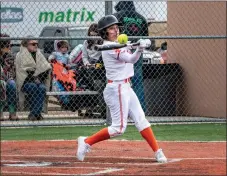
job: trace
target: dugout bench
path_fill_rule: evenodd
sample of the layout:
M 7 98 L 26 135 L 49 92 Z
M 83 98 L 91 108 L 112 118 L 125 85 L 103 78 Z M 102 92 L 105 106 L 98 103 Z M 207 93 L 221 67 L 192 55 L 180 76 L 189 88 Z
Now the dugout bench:
M 49 96 L 65 95 L 72 96 L 75 98 L 70 98 L 75 101 L 74 102 L 70 102 L 73 109 L 73 110 L 77 110 L 81 108 L 87 108 L 92 107 L 96 105 L 95 100 L 96 102 L 99 95 L 99 92 L 97 91 L 91 91 L 85 90 L 87 91 L 70 91 L 52 92 L 46 92 L 46 96 L 45 103 L 44 112 L 47 113 L 48 111 L 48 102 Z

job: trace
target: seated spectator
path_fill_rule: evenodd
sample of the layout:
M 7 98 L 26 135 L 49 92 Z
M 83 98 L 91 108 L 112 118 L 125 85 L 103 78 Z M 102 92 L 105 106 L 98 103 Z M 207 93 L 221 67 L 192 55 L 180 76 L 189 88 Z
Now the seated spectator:
M 84 79 L 84 84 L 88 86 L 88 89 L 93 90 L 94 88 L 94 79 L 98 79 L 101 75 L 100 76 L 99 72 L 93 72 L 95 67 L 96 68 L 99 69 L 103 67 L 99 65 L 103 65 L 101 54 L 101 51 L 97 51 L 94 49 L 95 45 L 100 45 L 104 42 L 103 41 L 102 39 L 89 39 L 84 41 L 82 51 L 82 58 L 84 66 L 85 66 L 89 69 L 84 69 L 83 73 L 87 79 Z M 97 23 L 92 23 L 88 29 L 87 35 L 90 36 L 99 36 L 98 30 Z
M 69 53 L 68 55 L 69 46 L 68 42 L 64 40 L 56 40 L 54 45 L 55 51 L 50 55 L 48 60 L 52 63 L 53 70 L 52 73 L 52 91 L 58 92 L 63 91 L 75 91 L 76 89 L 75 71 L 69 69 L 71 64 L 69 61 Z M 59 95 L 57 96 L 56 96 L 61 104 L 62 105 L 67 108 L 67 106 L 70 100 L 70 96 L 66 95 Z
M 50 86 L 50 76 L 51 66 L 43 55 L 40 51 L 38 47 L 38 40 L 23 40 L 21 43 L 21 47 L 19 51 L 16 56 L 16 80 L 17 86 L 19 93 L 19 103 L 23 108 L 25 98 L 25 94 L 27 94 L 29 98 L 29 105 L 30 112 L 28 116 L 28 120 L 39 120 L 43 119 L 41 114 L 45 98 L 46 92 Z
M 64 40 L 56 40 L 54 44 L 55 51 L 50 55 L 48 59 L 49 61 L 50 62 L 54 60 L 55 60 L 61 63 L 66 65 L 69 64 L 69 56 L 68 52 L 69 50 L 69 46 L 68 41 Z
M 99 67 L 100 69 L 100 62 L 102 65 L 102 62 L 101 51 L 97 51 L 94 49 L 95 45 L 100 45 L 104 42 L 103 41 L 100 37 L 100 39 L 89 39 L 84 41 L 82 49 L 82 57 L 83 65 L 87 67 L 82 70 L 83 77 L 84 75 L 83 84 L 87 86 L 87 89 L 92 90 L 94 90 L 95 89 L 94 84 L 94 80 L 98 78 L 100 75 L 98 74 L 100 73 L 94 70 Z M 98 30 L 97 23 L 92 23 L 89 27 L 88 29 L 87 36 L 94 37 L 94 36 L 98 37 L 99 35 Z
M 6 86 L 5 77 L 1 64 L 0 66 L 0 120 L 4 120 L 3 116 L 3 112 L 4 104 L 6 100 Z
M 78 66 L 79 67 L 83 65 L 82 56 L 83 45 L 81 44 L 80 44 L 76 46 L 71 52 L 69 56 L 69 63 L 72 64 L 77 64 Z
M 5 40 L 0 42 L 0 56 L 1 76 L 0 91 L 1 95 L 0 102 L 0 107 L 1 121 L 3 118 L 3 111 L 5 106 L 7 106 L 9 111 L 9 120 L 18 120 L 18 118 L 16 114 L 16 107 L 17 99 L 16 92 L 15 73 L 14 58 L 10 53 L 9 55 L 10 49 L 10 40 Z M 1 37 L 9 37 L 9 36 L 5 34 L 1 34 Z
M 82 56 L 83 64 L 89 68 L 95 68 L 99 69 L 103 66 L 100 67 L 100 64 L 103 65 L 101 54 L 101 51 L 97 51 L 94 49 L 95 45 L 99 45 L 103 44 L 103 40 L 101 38 L 99 39 L 89 39 L 84 41 L 82 51 Z M 86 80 L 85 81 L 85 82 L 88 86 L 89 89 L 94 89 L 95 83 L 94 79 L 96 78 L 97 80 L 101 75 L 98 73 L 100 72 L 92 72 L 88 75 L 92 76 Z M 94 23 L 90 25 L 88 29 L 87 35 L 92 37 L 95 36 L 100 36 L 98 31 L 98 27 L 97 23 Z M 101 105 L 104 102 L 103 99 L 101 91 L 102 91 L 102 87 L 100 87 L 99 86 L 98 91 L 100 91 L 100 96 L 98 100 L 96 100 L 100 102 Z M 93 114 L 92 110 L 91 109 L 87 109 L 85 113 L 85 116 L 91 117 Z M 105 80 L 104 83 L 105 85 Z M 95 73 L 97 74 L 94 74 Z M 105 79 L 105 76 L 104 77 Z
M 167 42 L 163 42 L 161 45 L 161 47 L 156 51 L 160 53 L 162 58 L 161 63 L 161 64 L 165 64 L 168 63 L 167 52 Z
M 90 40 L 85 40 L 83 45 L 82 52 L 82 56 L 83 64 L 86 66 L 94 66 L 95 64 L 96 63 L 101 60 L 101 51 L 97 51 L 94 49 L 95 45 L 101 45 L 103 43 L 102 39 L 95 40 L 93 39 L 88 39 Z M 97 25 L 98 24 L 94 23 L 92 24 L 91 24 L 88 30 L 87 36 L 99 36 Z
M 75 47 L 70 54 L 69 58 L 71 63 L 77 64 L 80 68 L 77 71 L 78 74 L 77 77 L 79 81 L 77 85 L 82 88 L 82 87 L 86 89 L 93 90 L 94 90 L 94 82 L 93 78 L 97 75 L 94 75 L 92 70 L 93 68 L 94 69 L 96 63 L 102 62 L 101 59 L 101 52 L 94 49 L 95 44 L 102 44 L 102 40 L 101 39 L 97 40 L 91 39 L 89 40 L 85 40 L 83 44 L 84 45 L 80 44 Z M 96 23 L 92 23 L 89 28 L 87 35 L 90 36 L 99 36 Z M 92 114 L 91 110 L 87 110 L 85 114 L 85 116 L 91 116 Z M 79 116 L 83 115 L 82 114 L 80 108 L 78 111 Z M 92 67 L 92 69 L 91 69 L 86 69 L 91 67 Z M 88 68 L 85 67 L 82 66 L 87 66 L 87 67 Z M 96 65 L 99 66 L 101 65 Z M 98 74 L 97 77 L 99 76 Z
M 3 71 L 5 76 L 6 86 L 6 95 L 7 99 L 6 100 L 6 104 L 8 108 L 9 112 L 9 119 L 12 120 L 18 120 L 18 118 L 16 114 L 17 104 L 17 98 L 16 81 L 15 83 L 16 76 L 14 63 L 15 59 L 14 56 L 8 53 L 5 53 L 3 56 L 4 61 L 3 64 Z
M 97 40 L 91 39 L 89 40 L 85 40 L 83 44 L 84 45 L 80 44 L 75 47 L 70 54 L 69 58 L 70 62 L 71 63 L 75 63 L 79 65 L 79 66 L 83 65 L 88 66 L 94 66 L 94 64 L 101 60 L 101 52 L 99 51 L 94 50 L 94 46 L 97 44 L 102 44 L 102 40 L 101 39 Z M 87 35 L 90 36 L 99 36 L 99 34 L 97 29 L 97 25 L 98 24 L 94 23 L 90 25 Z M 84 64 L 81 64 L 81 60 L 82 62 Z

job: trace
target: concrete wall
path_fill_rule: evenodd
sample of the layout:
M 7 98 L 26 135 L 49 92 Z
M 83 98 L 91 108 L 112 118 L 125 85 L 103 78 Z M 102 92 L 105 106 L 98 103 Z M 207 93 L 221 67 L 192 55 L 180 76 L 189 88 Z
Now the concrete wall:
M 179 40 L 172 39 L 168 41 L 168 56 L 169 62 L 179 63 L 183 69 L 184 73 L 184 89 L 182 89 L 178 98 L 178 111 L 179 115 L 201 116 L 216 117 L 226 117 L 226 46 L 227 42 L 226 39 L 203 39 L 189 40 L 191 39 Z M 176 1 L 168 1 L 168 7 L 167 32 L 169 36 L 176 35 L 226 35 L 226 20 L 227 2 L 221 1 L 212 2 L 206 1 L 208 2 Z

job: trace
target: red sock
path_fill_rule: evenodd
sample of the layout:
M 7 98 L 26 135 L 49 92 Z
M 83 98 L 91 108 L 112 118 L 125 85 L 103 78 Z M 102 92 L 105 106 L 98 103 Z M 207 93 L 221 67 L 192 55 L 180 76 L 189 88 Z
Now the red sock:
M 159 147 L 155 137 L 151 128 L 149 127 L 145 129 L 140 132 L 143 137 L 148 143 L 155 153 L 159 148 Z
M 85 143 L 89 144 L 90 146 L 98 142 L 109 139 L 110 137 L 109 133 L 108 132 L 108 128 L 105 128 L 101 130 L 95 134 L 85 139 Z

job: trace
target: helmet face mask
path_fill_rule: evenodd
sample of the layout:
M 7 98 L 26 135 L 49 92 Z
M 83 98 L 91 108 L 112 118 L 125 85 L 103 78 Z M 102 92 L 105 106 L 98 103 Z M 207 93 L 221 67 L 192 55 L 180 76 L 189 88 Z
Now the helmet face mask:
M 98 29 L 100 36 L 104 39 L 106 39 L 108 35 L 106 31 L 107 28 L 115 24 L 119 26 L 120 28 L 122 25 L 117 19 L 114 15 L 108 15 L 106 16 L 101 18 L 98 23 Z

